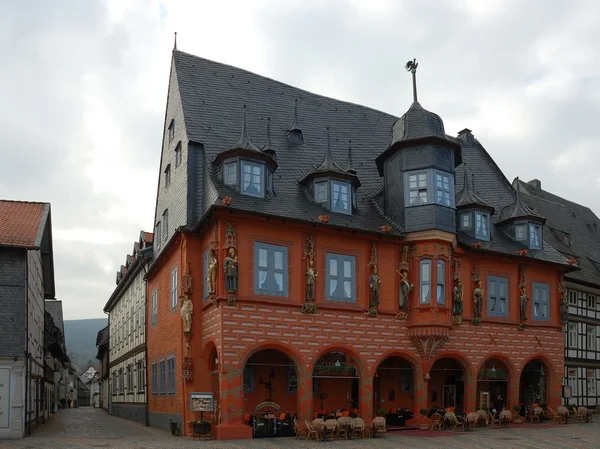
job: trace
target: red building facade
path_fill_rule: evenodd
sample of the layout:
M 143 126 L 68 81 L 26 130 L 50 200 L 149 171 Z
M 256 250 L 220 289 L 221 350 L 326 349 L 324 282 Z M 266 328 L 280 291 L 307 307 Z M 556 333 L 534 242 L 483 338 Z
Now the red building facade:
M 499 393 L 505 407 L 538 402 L 555 407 L 560 404 L 563 364 L 562 273 L 574 268 L 540 235 L 544 219 L 525 206 L 486 151 L 467 129 L 454 138 L 445 135 L 441 119 L 415 103 L 401 119 L 317 96 L 232 68 L 174 51 L 156 213 L 158 242 L 163 242 L 148 273 L 148 372 L 150 424 L 164 427 L 176 421 L 187 435 L 199 413 L 190 411 L 190 392 L 212 392 L 215 398 L 214 431 L 216 438 L 252 437 L 251 417 L 269 412 L 311 419 L 317 413 L 336 410 L 353 411 L 368 421 L 378 414 L 396 415 L 406 409 L 416 422 L 419 410 L 436 405 L 470 411 L 492 406 Z M 284 134 L 276 120 L 261 123 L 244 110 L 242 126 L 227 126 L 213 105 L 224 108 L 250 101 L 248 83 L 260 92 L 280 91 L 305 102 L 306 126 L 299 118 L 299 101 Z M 326 120 L 337 122 L 343 136 L 332 139 L 333 129 L 311 143 L 316 127 Z M 181 182 L 172 173 L 179 157 L 186 201 L 167 191 Z M 267 140 L 262 148 L 252 143 L 249 133 L 265 123 Z M 267 95 L 256 100 L 268 112 L 277 111 L 283 100 Z M 198 84 L 199 98 L 188 89 L 196 70 L 215 77 Z M 347 119 L 321 109 L 326 100 L 358 118 Z M 173 224 L 175 204 L 185 204 L 185 217 Z M 196 117 L 190 105 L 197 104 L 205 104 L 204 114 L 214 120 Z M 233 87 L 219 91 L 228 75 L 237 81 Z M 178 143 L 178 118 L 185 134 Z M 334 161 L 347 156 L 345 169 Z

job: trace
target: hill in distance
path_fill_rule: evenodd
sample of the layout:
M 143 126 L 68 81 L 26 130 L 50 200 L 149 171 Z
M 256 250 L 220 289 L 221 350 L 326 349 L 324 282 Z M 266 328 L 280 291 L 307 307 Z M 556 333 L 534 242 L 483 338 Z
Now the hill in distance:
M 108 317 L 103 318 L 75 320 L 65 320 L 64 325 L 65 337 L 67 352 L 74 364 L 78 367 L 81 375 L 90 365 L 98 366 L 98 361 L 95 357 L 97 352 L 96 343 L 97 333 L 108 325 Z

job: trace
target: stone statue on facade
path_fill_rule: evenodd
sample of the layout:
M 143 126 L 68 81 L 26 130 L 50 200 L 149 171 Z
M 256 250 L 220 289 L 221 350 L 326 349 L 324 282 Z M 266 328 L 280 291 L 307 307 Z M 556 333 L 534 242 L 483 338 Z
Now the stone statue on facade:
M 483 291 L 481 282 L 480 280 L 476 282 L 476 288 L 475 288 L 473 293 L 474 305 L 474 316 L 478 318 L 481 317 L 482 313 Z
M 378 275 L 378 266 L 374 265 L 372 269 L 372 273 L 369 279 L 370 297 L 370 308 L 375 308 L 379 305 L 380 291 L 380 285 L 381 281 Z
M 526 289 L 524 285 L 521 285 L 520 290 L 521 293 L 520 298 L 520 317 L 521 321 L 523 321 L 527 320 L 527 306 L 529 299 L 527 295 Z
M 463 296 L 462 281 L 457 279 L 456 285 L 453 290 L 453 315 L 457 316 L 461 316 L 463 312 Z
M 216 294 L 216 286 L 217 276 L 218 262 L 215 249 L 211 249 L 209 255 L 208 270 L 208 275 L 206 280 L 208 287 L 208 294 L 212 295 Z
M 411 289 L 412 291 L 413 286 L 407 279 L 408 271 L 404 268 L 398 271 L 401 277 L 399 288 L 399 306 L 400 310 L 406 310 L 408 307 L 408 299 Z
M 562 298 L 559 305 L 560 309 L 560 320 L 561 324 L 565 324 L 568 323 L 568 304 L 565 298 Z
M 312 258 L 308 258 L 307 267 L 305 274 L 306 291 L 305 292 L 305 301 L 308 302 L 315 301 L 315 289 L 317 273 L 314 267 L 314 261 Z
M 233 247 L 230 247 L 227 256 L 224 261 L 225 282 L 226 286 L 226 293 L 236 293 L 238 290 L 238 260 Z
M 192 329 L 192 324 L 193 304 L 190 298 L 186 295 L 185 295 L 181 304 L 181 308 L 180 312 L 183 322 L 183 329 L 184 333 L 190 333 Z

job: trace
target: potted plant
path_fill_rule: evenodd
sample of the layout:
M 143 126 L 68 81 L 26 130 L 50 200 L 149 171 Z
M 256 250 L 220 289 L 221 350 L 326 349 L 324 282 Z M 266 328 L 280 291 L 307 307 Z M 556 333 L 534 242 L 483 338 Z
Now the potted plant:
M 385 417 L 387 416 L 388 412 L 385 408 L 380 408 L 378 411 L 378 416 Z
M 426 417 L 427 413 L 428 415 L 429 410 L 425 408 L 423 408 L 419 410 L 419 412 L 422 416 L 422 418 L 423 422 L 420 423 L 419 428 L 422 430 L 428 430 L 430 425 L 425 422 L 424 421 Z
M 519 405 L 513 405 L 513 408 L 515 412 L 514 423 L 522 423 L 523 421 L 521 415 L 520 417 L 521 406 Z
M 192 421 L 192 426 L 193 432 L 197 435 L 205 435 L 210 434 L 211 430 L 211 422 L 202 417 L 198 420 L 194 421 Z

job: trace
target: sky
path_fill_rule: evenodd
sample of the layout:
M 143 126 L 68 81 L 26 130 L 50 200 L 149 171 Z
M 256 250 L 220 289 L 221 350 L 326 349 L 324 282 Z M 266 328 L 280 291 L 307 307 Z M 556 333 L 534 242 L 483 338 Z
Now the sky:
M 316 93 L 364 105 L 399 116 L 407 110 L 412 100 L 411 78 L 404 68 L 406 61 L 418 58 L 419 103 L 442 116 L 448 135 L 469 127 L 511 181 L 517 176 L 524 180 L 541 179 L 543 189 L 591 207 L 600 216 L 600 48 L 600 10 L 594 0 L 587 1 L 389 0 L 266 0 L 258 1 L 58 0 L 5 3 L 0 18 L 0 52 L 4 61 L 0 77 L 0 198 L 51 202 L 57 299 L 63 300 L 65 319 L 104 317 L 102 309 L 114 289 L 116 273 L 142 229 L 152 231 L 173 36 L 177 30 L 179 50 L 245 69 Z

